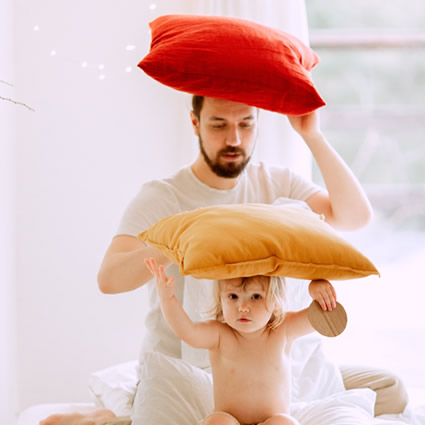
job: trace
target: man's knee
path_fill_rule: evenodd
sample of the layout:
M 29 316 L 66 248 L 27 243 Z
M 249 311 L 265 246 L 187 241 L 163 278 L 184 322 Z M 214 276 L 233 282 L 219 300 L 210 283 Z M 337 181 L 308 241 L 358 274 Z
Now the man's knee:
M 388 372 L 387 379 L 384 380 L 382 386 L 375 390 L 376 394 L 375 413 L 376 416 L 383 414 L 398 414 L 404 411 L 408 402 L 408 392 L 402 380 L 397 376 Z
M 353 366 L 341 366 L 341 372 L 344 380 L 344 384 L 347 389 L 362 388 L 369 388 L 376 392 L 375 415 L 377 416 L 383 414 L 398 414 L 403 412 L 408 402 L 408 395 L 407 390 L 403 382 L 398 376 L 387 370 L 368 368 Z

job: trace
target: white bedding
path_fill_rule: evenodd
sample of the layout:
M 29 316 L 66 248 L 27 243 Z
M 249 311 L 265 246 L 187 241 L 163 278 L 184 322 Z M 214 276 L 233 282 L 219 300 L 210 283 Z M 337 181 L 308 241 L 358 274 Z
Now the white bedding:
M 51 414 L 60 413 L 85 412 L 95 407 L 95 403 L 52 403 L 36 405 L 25 410 L 21 413 L 18 419 L 17 425 L 38 425 L 39 421 Z M 408 407 L 403 415 L 383 415 L 370 420 L 366 415 L 363 422 L 349 422 L 356 419 L 357 413 L 354 417 L 345 416 L 344 425 L 356 424 L 357 425 L 369 424 L 376 425 L 425 425 L 425 404 L 424 406 Z M 315 423 L 314 419 L 308 422 L 308 424 L 316 424 L 324 425 L 324 423 L 330 423 L 333 425 L 339 422 L 323 422 L 321 419 L 317 418 Z M 351 412 L 343 406 L 340 406 L 339 415 L 340 416 Z M 329 414 L 328 419 L 333 420 L 338 415 L 334 412 Z M 302 422 L 303 425 L 307 424 Z
M 150 353 L 145 356 L 145 364 L 141 377 L 144 384 L 139 392 L 141 399 L 136 401 L 139 405 L 139 411 L 146 425 L 185 425 L 196 424 L 196 421 L 212 408 L 212 382 L 209 374 L 180 360 L 170 358 L 159 353 Z M 375 395 L 371 390 L 365 389 L 334 391 L 327 389 L 328 394 L 319 399 L 304 401 L 294 401 L 291 413 L 297 417 L 302 425 L 425 425 L 425 389 L 410 392 L 411 402 L 403 415 L 385 415 L 373 418 Z M 113 410 L 119 415 L 129 415 L 137 383 L 137 361 L 132 361 L 93 373 L 88 384 L 96 399 L 94 403 L 39 404 L 23 411 L 19 417 L 17 425 L 38 425 L 40 420 L 53 413 L 85 412 L 101 404 Z M 307 387 L 311 396 L 315 390 L 323 391 L 323 382 L 318 386 L 310 382 Z M 203 398 L 196 397 L 198 401 L 194 403 L 193 394 L 206 394 Z M 331 382 L 330 386 L 338 390 L 339 382 Z M 321 381 L 326 380 L 323 371 Z

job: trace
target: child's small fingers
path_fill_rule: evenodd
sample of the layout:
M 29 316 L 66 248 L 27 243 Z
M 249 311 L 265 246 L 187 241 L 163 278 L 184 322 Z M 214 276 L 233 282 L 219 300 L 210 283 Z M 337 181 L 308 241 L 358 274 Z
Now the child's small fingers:
M 158 269 L 159 276 L 163 279 L 165 280 L 167 279 L 167 275 L 165 274 L 165 270 L 163 265 L 160 265 Z
M 321 305 L 323 310 L 326 311 L 332 311 L 335 306 L 333 301 L 333 297 L 329 294 L 327 293 L 323 293 L 322 296 L 322 301 Z
M 320 304 L 320 305 L 322 309 L 322 310 L 326 311 L 327 310 L 327 306 L 325 301 L 323 297 L 324 296 L 322 296 L 315 300 Z
M 153 273 L 153 269 L 152 265 L 150 261 L 151 260 L 146 258 L 144 261 L 146 266 L 149 270 L 152 274 Z
M 332 309 L 336 307 L 336 294 L 335 290 L 331 285 L 328 295 L 329 301 L 328 301 L 331 308 Z
M 160 267 L 159 265 L 159 276 L 163 281 L 164 282 L 168 285 L 170 285 L 170 280 L 173 279 L 171 282 L 171 285 L 174 281 L 174 278 L 169 278 L 165 272 L 165 268 L 162 264 Z

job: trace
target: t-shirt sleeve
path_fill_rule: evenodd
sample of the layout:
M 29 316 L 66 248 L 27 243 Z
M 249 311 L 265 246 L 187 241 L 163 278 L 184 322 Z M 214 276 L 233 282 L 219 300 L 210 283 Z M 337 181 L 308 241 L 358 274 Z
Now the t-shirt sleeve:
M 165 183 L 161 181 L 154 181 L 143 184 L 136 196 L 132 200 L 125 210 L 115 235 L 125 235 L 136 236 L 161 219 L 179 212 L 177 201 L 170 187 Z
M 284 197 L 295 200 L 306 201 L 310 196 L 323 190 L 321 187 L 309 180 L 297 174 L 292 169 L 273 166 L 267 166 L 261 162 L 260 169 L 259 170 L 261 178 L 257 179 L 261 182 L 262 187 L 267 189 L 271 193 L 273 198 L 270 202 L 274 202 L 275 199 Z
M 320 186 L 289 170 L 290 180 L 290 189 L 289 198 L 299 200 L 306 201 L 310 196 L 324 190 Z

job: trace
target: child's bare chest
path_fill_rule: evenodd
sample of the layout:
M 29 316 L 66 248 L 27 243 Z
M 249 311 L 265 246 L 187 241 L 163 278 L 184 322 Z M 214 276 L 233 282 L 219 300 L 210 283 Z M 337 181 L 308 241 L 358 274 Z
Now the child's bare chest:
M 283 338 L 276 335 L 252 341 L 236 340 L 231 338 L 224 340 L 218 351 L 211 354 L 211 361 L 213 370 L 216 369 L 229 376 L 238 377 L 243 380 L 258 376 L 265 380 L 284 374 L 288 375 L 289 351 Z

